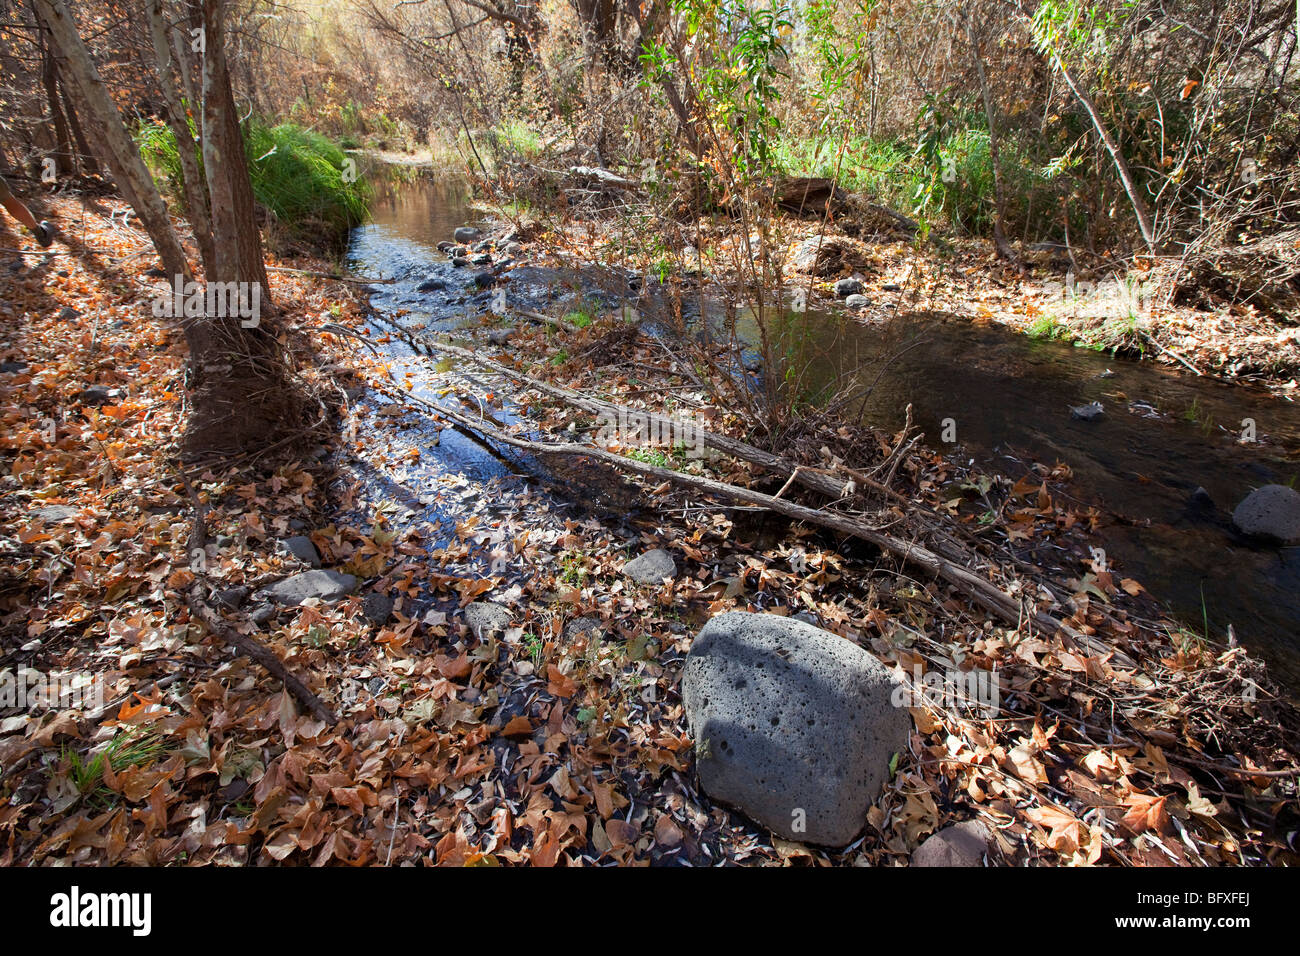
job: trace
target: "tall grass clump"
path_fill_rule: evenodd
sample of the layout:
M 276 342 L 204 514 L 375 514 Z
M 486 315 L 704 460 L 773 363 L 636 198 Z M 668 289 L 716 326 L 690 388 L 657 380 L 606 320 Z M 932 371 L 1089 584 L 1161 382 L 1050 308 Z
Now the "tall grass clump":
M 256 201 L 268 214 L 277 229 L 291 240 L 336 251 L 344 247 L 350 229 L 366 220 L 370 189 L 342 148 L 326 137 L 291 123 L 270 126 L 253 119 L 242 126 L 251 184 Z M 146 122 L 137 130 L 136 139 L 144 160 L 167 193 L 178 200 L 181 196 L 182 171 L 176 142 L 171 130 L 160 122 Z
M 873 201 L 944 224 L 963 235 L 992 236 L 995 188 L 988 131 L 974 126 L 949 133 L 936 143 L 934 161 L 928 161 L 920 150 L 903 141 L 854 136 L 846 140 L 812 137 L 788 137 L 781 140 L 776 155 L 779 168 L 787 174 L 834 178 L 843 188 L 869 196 Z M 1058 189 L 1013 140 L 1001 142 L 1001 169 L 1007 201 L 1008 228 L 1014 231 L 1052 229 L 1049 219 L 1059 211 Z
M 367 182 L 358 175 L 350 176 L 349 171 L 356 169 L 340 146 L 322 135 L 292 124 L 271 127 L 249 122 L 245 127 L 245 149 L 248 157 L 254 195 L 259 202 L 291 236 L 301 239 L 320 234 L 328 246 L 338 248 L 345 244 L 349 230 L 364 221 L 367 216 L 369 192 Z

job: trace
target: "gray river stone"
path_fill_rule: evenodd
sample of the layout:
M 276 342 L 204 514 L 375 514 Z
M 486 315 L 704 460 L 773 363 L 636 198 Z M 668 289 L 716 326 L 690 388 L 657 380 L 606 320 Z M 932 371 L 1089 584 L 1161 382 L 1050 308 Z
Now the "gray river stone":
M 219 590 L 213 596 L 216 603 L 230 609 L 235 610 L 242 606 L 248 598 L 251 590 L 248 586 L 241 585 Z
M 29 517 L 39 520 L 46 524 L 62 522 L 77 516 L 79 512 L 77 508 L 65 505 L 54 504 L 41 507 L 33 510 L 29 513 Z
M 1088 404 L 1079 406 L 1071 406 L 1070 411 L 1072 418 L 1090 422 L 1100 420 L 1104 415 L 1104 406 L 1099 402 L 1093 402 Z
M 80 391 L 76 397 L 77 404 L 91 406 L 101 406 L 110 402 L 113 397 L 113 390 L 101 385 L 92 385 Z
M 511 625 L 512 615 L 509 609 L 497 603 L 488 601 L 478 601 L 466 606 L 463 611 L 464 620 L 474 635 L 481 639 L 489 636 L 494 632 L 504 631 Z
M 867 297 L 860 294 L 850 294 L 845 300 L 845 307 L 852 309 L 861 309 L 869 307 L 872 301 Z
M 463 226 L 456 229 L 453 234 L 453 239 L 458 243 L 463 244 L 467 244 L 475 242 L 483 237 L 480 229 L 470 226 Z
M 362 599 L 361 608 L 362 615 L 371 623 L 377 625 L 382 625 L 388 622 L 392 615 L 395 601 L 391 596 L 378 592 L 370 592 Z
M 1254 490 L 1241 501 L 1233 512 L 1233 524 L 1246 535 L 1267 541 L 1288 545 L 1300 543 L 1300 493 L 1285 485 L 1269 484 Z
M 605 634 L 605 627 L 599 615 L 585 615 L 568 622 L 563 630 L 566 641 L 572 641 L 582 637 L 601 639 Z
M 840 270 L 845 263 L 852 262 L 856 256 L 854 248 L 847 240 L 833 236 L 818 237 L 814 236 L 800 243 L 792 252 L 791 265 L 797 271 L 811 273 L 818 276 L 830 276 Z
M 864 288 L 862 281 L 855 278 L 846 278 L 835 281 L 834 288 L 835 294 L 841 298 L 846 298 L 849 296 L 862 293 Z
M 684 666 L 683 697 L 688 723 L 696 743 L 697 767 L 704 790 L 713 798 L 736 807 L 783 838 L 826 846 L 844 846 L 863 829 L 867 812 L 888 778 L 892 755 L 906 749 L 911 725 L 909 710 L 893 703 L 897 684 L 884 664 L 852 642 L 806 623 L 775 615 L 729 612 L 713 617 L 697 635 Z
M 623 573 L 640 585 L 661 584 L 665 578 L 674 578 L 677 574 L 677 567 L 671 555 L 662 549 L 655 549 L 646 552 L 623 565 Z
M 356 589 L 358 582 L 355 576 L 330 570 L 310 570 L 282 580 L 267 589 L 267 596 L 277 604 L 288 606 L 298 606 L 306 600 L 314 598 L 324 602 L 331 603 L 341 600 Z
M 321 559 L 317 549 L 309 537 L 305 535 L 294 535 L 281 540 L 279 544 L 280 550 L 293 556 L 314 568 L 319 568 L 321 564 Z
M 991 836 L 986 826 L 978 820 L 969 820 L 944 828 L 923 841 L 912 854 L 911 865 L 921 867 L 980 867 L 991 843 Z

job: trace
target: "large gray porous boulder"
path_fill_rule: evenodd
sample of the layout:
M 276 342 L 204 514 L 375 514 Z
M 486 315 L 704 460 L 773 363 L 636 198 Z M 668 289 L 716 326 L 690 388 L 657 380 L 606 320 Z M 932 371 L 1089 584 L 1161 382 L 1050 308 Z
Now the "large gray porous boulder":
M 848 844 L 864 827 L 867 812 L 887 780 L 892 756 L 906 749 L 912 721 L 906 706 L 894 706 L 896 682 L 885 665 L 850 641 L 806 623 L 776 615 L 729 612 L 713 617 L 697 635 L 684 667 L 683 694 L 687 720 L 696 744 L 697 766 L 703 788 L 712 798 L 731 805 L 785 839 L 833 847 Z
M 1233 512 L 1232 521 L 1244 534 L 1263 540 L 1288 545 L 1300 543 L 1300 493 L 1285 485 L 1269 484 L 1254 490 L 1241 501 Z

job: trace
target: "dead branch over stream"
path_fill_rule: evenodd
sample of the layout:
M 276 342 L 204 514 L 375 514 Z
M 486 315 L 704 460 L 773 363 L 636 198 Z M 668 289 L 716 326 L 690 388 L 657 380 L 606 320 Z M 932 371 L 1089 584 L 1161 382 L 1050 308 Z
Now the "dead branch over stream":
M 926 520 L 918 521 L 921 533 L 939 534 L 945 554 L 917 542 L 898 537 L 871 525 L 864 514 L 814 508 L 747 488 L 638 461 L 585 443 L 536 441 L 509 434 L 483 420 L 441 404 L 400 394 L 402 401 L 425 408 L 483 436 L 535 454 L 579 456 L 599 460 L 618 469 L 699 490 L 720 499 L 752 505 L 862 540 L 906 563 L 932 573 L 1013 628 L 1028 625 L 1050 635 L 1059 634 L 1090 652 L 1128 668 L 1136 666 L 1129 656 L 1091 637 L 1029 599 L 1016 596 L 979 573 L 981 566 L 992 567 L 970 549 Z M 845 504 L 857 494 L 859 481 L 915 516 L 917 509 L 909 500 L 855 471 L 843 480 L 825 470 L 805 467 L 733 438 L 713 433 L 674 418 L 621 406 L 540 381 L 466 349 L 419 334 L 410 335 L 413 343 L 463 358 L 594 414 L 630 414 L 641 416 L 675 434 L 688 435 L 712 449 L 751 465 Z

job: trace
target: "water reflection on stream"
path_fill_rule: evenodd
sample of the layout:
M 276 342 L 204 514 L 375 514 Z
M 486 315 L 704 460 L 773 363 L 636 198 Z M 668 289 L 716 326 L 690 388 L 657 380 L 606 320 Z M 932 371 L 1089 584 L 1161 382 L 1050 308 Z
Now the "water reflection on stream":
M 1255 486 L 1296 481 L 1300 471 L 1300 415 L 1294 405 L 1262 393 L 1099 353 L 940 316 L 901 315 L 886 323 L 865 324 L 836 313 L 807 313 L 807 386 L 826 386 L 845 372 L 876 383 L 862 410 L 868 422 L 895 429 L 908 403 L 932 447 L 956 452 L 940 442 L 943 420 L 952 418 L 961 452 L 1014 479 L 1025 475 L 1030 461 L 1067 463 L 1076 477 L 1067 492 L 1109 514 L 1097 541 L 1121 575 L 1136 578 L 1188 626 L 1222 640 L 1230 623 L 1240 642 L 1267 660 L 1275 678 L 1295 693 L 1300 689 L 1300 549 L 1256 546 L 1235 535 L 1228 522 L 1232 507 Z M 399 277 L 394 285 L 375 286 L 374 306 L 382 313 L 410 310 L 401 323 L 436 330 L 454 329 L 477 304 L 468 271 L 453 268 L 435 245 L 477 215 L 467 206 L 467 188 L 453 180 L 420 179 L 406 184 L 377 182 L 372 222 L 355 231 L 351 262 L 359 273 Z M 585 295 L 593 283 L 582 274 L 527 268 L 515 270 L 507 287 L 512 304 L 537 309 L 546 299 Z M 506 463 L 446 429 L 440 451 L 445 466 L 505 470 Z M 1093 423 L 1071 418 L 1069 408 L 1094 401 L 1102 402 L 1106 415 Z M 1238 440 L 1244 418 L 1253 418 L 1260 443 L 1245 445 Z M 1216 507 L 1197 510 L 1189 500 L 1197 487 L 1205 489 Z M 416 287 L 430 278 L 445 280 L 445 288 L 421 293 Z M 882 356 L 896 356 L 881 371 Z

